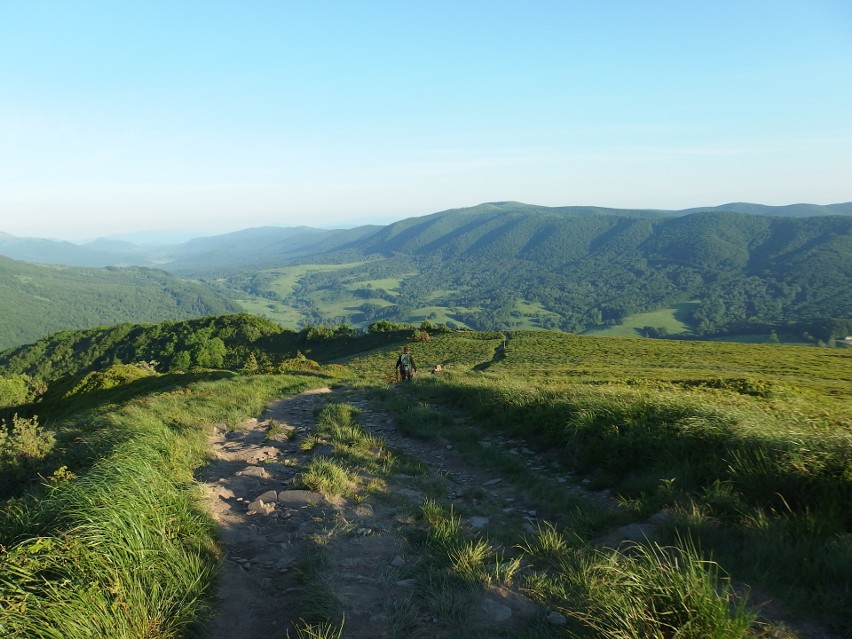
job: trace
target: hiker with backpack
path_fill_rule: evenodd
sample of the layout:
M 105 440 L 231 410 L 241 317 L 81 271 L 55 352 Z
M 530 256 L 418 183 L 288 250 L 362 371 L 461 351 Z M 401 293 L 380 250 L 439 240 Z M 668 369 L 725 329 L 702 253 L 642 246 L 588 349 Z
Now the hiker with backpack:
M 396 367 L 397 379 L 403 381 L 410 381 L 417 369 L 415 363 L 408 346 L 405 346 L 396 363 Z

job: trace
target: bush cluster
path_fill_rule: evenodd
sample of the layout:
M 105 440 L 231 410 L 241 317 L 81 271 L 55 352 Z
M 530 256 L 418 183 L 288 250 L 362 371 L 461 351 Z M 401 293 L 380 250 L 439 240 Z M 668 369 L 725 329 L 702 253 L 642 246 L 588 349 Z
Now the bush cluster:
M 56 439 L 53 432 L 42 428 L 37 417 L 24 418 L 16 414 L 9 425 L 5 420 L 0 423 L 0 495 L 6 494 L 10 488 L 29 481 L 34 477 L 42 462 L 53 449 Z

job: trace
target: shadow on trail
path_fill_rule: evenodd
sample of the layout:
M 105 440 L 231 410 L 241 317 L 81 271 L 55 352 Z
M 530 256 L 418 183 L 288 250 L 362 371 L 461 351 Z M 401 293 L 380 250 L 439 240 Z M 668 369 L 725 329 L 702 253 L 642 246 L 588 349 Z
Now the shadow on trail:
M 473 370 L 482 371 L 500 362 L 506 358 L 506 349 L 507 343 L 510 339 L 506 334 L 502 334 L 503 338 L 502 343 L 497 346 L 491 360 L 487 362 L 483 362 L 473 367 Z

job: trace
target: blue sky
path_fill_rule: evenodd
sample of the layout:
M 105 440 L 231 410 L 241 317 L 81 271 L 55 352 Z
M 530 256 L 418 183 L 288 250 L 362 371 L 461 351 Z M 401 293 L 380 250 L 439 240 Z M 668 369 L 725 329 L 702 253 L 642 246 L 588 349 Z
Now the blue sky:
M 209 234 L 262 225 L 336 227 L 391 221 L 486 201 L 515 200 L 544 205 L 590 205 L 676 209 L 741 201 L 769 204 L 852 201 L 852 4 L 847 0 L 533 1 L 327 2 L 181 0 L 133 2 L 0 0 L 0 231 L 17 235 L 79 239 L 150 229 L 183 229 Z

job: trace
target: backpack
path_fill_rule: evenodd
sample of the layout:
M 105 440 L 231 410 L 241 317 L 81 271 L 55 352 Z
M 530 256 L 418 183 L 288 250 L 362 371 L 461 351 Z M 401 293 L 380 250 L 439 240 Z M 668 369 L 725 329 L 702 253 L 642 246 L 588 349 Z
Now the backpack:
M 407 375 L 410 371 L 412 367 L 412 360 L 411 355 L 407 353 L 400 354 L 400 369 L 402 373 Z

